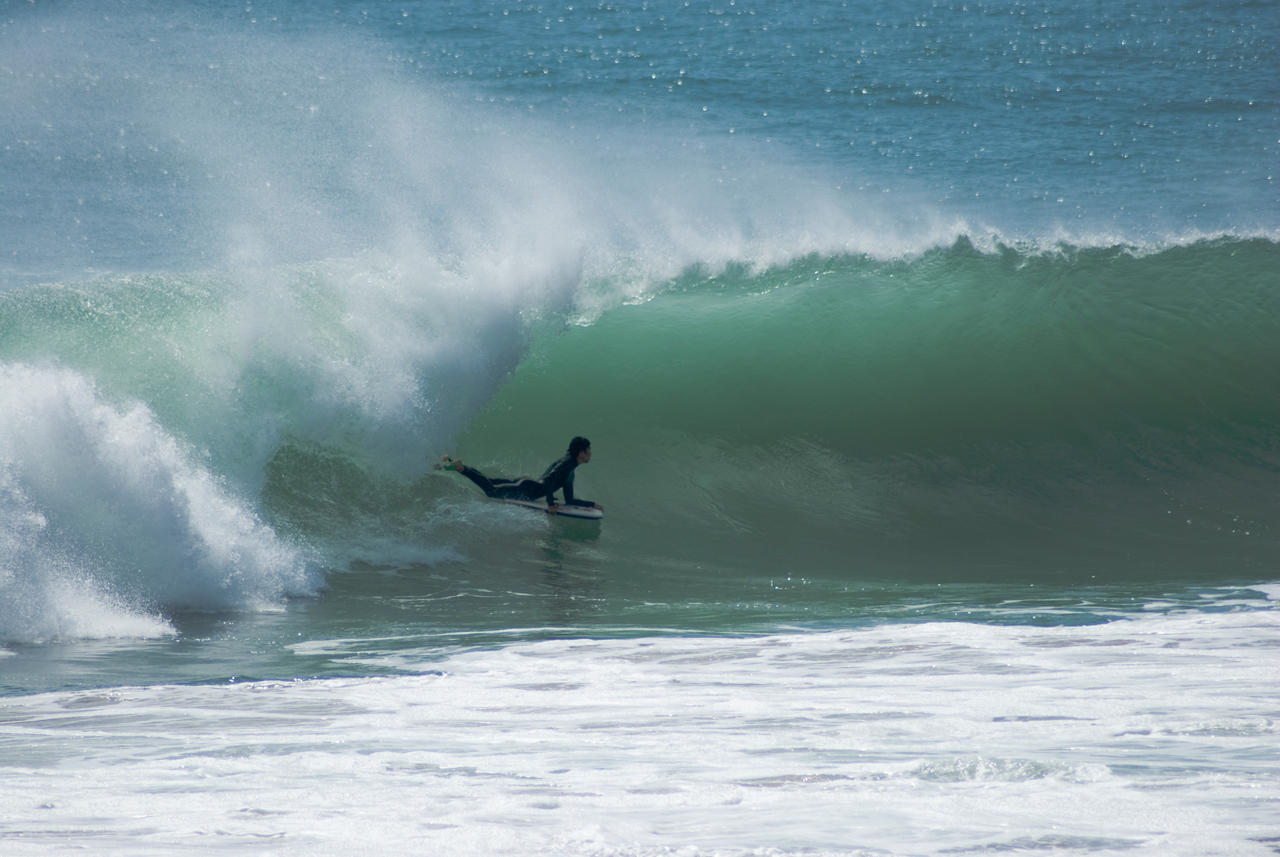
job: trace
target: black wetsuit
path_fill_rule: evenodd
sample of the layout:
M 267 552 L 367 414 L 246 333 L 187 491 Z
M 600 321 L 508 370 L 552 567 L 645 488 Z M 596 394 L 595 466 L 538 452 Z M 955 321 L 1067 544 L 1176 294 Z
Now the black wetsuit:
M 517 479 L 489 478 L 474 468 L 464 465 L 459 472 L 472 481 L 489 497 L 506 499 L 535 500 L 545 498 L 548 505 L 555 503 L 554 492 L 563 490 L 566 505 L 587 506 L 595 505 L 590 501 L 575 499 L 573 491 L 575 469 L 579 465 L 575 456 L 565 455 L 550 465 L 543 474 L 540 481 L 525 477 Z

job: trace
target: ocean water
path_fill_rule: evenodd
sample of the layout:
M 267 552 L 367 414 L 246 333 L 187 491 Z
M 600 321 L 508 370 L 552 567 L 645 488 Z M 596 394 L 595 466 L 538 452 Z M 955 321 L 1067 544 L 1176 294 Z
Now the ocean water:
M 1280 852 L 1280 13 L 1275 2 L 1082 3 L 657 0 L 650 2 L 34 2 L 0 4 L 0 854 L 931 856 L 937 854 L 1266 855 Z M 560 520 L 488 502 L 463 478 L 430 470 L 444 452 L 499 475 L 538 474 L 577 433 L 594 441 L 576 490 L 606 507 L 603 522 Z

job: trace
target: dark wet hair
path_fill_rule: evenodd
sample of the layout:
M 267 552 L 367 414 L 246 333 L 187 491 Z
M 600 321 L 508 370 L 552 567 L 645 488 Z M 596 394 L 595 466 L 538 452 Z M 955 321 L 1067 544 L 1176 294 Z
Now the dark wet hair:
M 568 455 L 576 457 L 582 451 L 590 448 L 591 444 L 589 440 L 585 437 L 577 436 L 572 439 L 568 447 Z

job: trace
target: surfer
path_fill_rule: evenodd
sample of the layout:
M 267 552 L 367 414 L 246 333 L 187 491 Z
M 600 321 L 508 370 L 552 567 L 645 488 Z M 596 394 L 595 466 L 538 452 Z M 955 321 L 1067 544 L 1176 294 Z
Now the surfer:
M 556 491 L 563 490 L 566 505 L 601 508 L 598 503 L 574 498 L 574 475 L 577 467 L 591 461 L 591 444 L 587 438 L 579 436 L 572 439 L 565 455 L 553 462 L 542 475 L 541 480 L 524 477 L 513 479 L 487 477 L 479 471 L 447 455 L 436 465 L 437 469 L 455 471 L 470 479 L 488 496 L 494 498 L 533 501 L 545 498 L 548 512 L 555 512 L 559 507 L 554 496 Z

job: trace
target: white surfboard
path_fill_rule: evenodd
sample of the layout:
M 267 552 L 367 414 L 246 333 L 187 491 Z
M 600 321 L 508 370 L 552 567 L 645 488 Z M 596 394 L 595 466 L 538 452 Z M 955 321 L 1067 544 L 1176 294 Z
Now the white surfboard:
M 566 505 L 562 504 L 558 506 L 552 514 L 568 517 L 597 520 L 602 519 L 603 515 L 602 509 L 584 506 Z M 500 498 L 500 501 L 509 504 L 516 505 L 547 513 L 547 507 L 545 502 Z

